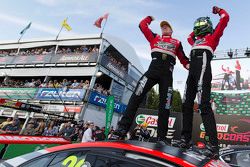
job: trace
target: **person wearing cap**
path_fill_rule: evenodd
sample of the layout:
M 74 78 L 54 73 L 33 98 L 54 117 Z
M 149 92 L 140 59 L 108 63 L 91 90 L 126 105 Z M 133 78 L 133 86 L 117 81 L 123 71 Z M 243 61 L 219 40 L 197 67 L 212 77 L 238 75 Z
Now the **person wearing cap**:
M 124 114 L 122 118 L 118 124 L 118 129 L 114 132 L 113 139 L 124 139 L 124 138 L 129 130 L 132 123 L 137 110 L 145 95 L 155 84 L 159 84 L 160 103 L 159 107 L 158 118 L 158 130 L 157 128 L 158 141 L 162 144 L 168 144 L 166 137 L 168 129 L 168 124 L 169 112 L 171 108 L 172 101 L 173 89 L 172 85 L 173 79 L 172 73 L 176 62 L 176 57 L 180 60 L 181 64 L 187 69 L 189 68 L 189 59 L 185 55 L 182 45 L 180 41 L 172 37 L 173 29 L 171 25 L 166 21 L 161 21 L 160 26 L 162 32 L 161 36 L 151 31 L 149 24 L 155 19 L 151 16 L 148 16 L 140 22 L 139 27 L 142 32 L 149 43 L 151 48 L 151 54 L 152 60 L 150 65 L 146 73 L 142 76 L 138 82 L 136 87 L 129 101 L 128 105 Z
M 188 149 L 191 145 L 192 132 L 193 120 L 193 107 L 195 98 L 197 93 L 199 109 L 205 129 L 206 134 L 205 138 L 206 144 L 206 151 L 204 151 L 204 154 L 209 157 L 215 159 L 219 159 L 219 150 L 217 134 L 216 121 L 211 106 L 210 98 L 211 90 L 212 72 L 211 61 L 213 57 L 213 54 L 217 47 L 225 29 L 229 21 L 229 15 L 225 10 L 215 6 L 212 9 L 212 13 L 220 15 L 220 20 L 214 30 L 211 21 L 209 17 L 199 17 L 194 23 L 193 32 L 188 36 L 188 41 L 192 47 L 190 55 L 190 68 L 188 76 L 186 83 L 186 87 L 183 99 L 182 111 L 183 117 L 183 125 L 181 134 L 181 138 L 182 139 L 172 144 L 175 146 Z

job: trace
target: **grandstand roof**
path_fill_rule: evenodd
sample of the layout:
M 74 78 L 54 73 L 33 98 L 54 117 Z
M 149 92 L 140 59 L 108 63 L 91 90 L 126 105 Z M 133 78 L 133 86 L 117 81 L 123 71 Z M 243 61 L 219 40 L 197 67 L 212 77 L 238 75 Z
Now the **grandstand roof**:
M 0 49 L 12 49 L 20 47 L 21 48 L 26 48 L 43 46 L 56 45 L 64 45 L 68 46 L 73 45 L 92 45 L 99 44 L 101 43 L 101 39 L 100 34 L 86 34 L 88 35 L 79 36 L 61 37 L 60 36 L 56 42 L 54 38 L 45 38 L 35 39 L 23 40 L 18 44 L 16 40 L 2 41 L 0 41 Z M 139 58 L 134 49 L 130 44 L 118 37 L 112 36 L 113 35 L 104 34 L 103 37 L 105 39 L 112 45 L 135 67 L 143 74 L 144 70 L 140 62 Z

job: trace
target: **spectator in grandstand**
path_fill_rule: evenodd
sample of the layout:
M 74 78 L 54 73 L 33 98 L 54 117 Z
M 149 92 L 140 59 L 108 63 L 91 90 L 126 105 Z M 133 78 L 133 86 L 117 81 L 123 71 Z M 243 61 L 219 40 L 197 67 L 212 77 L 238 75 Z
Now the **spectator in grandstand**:
M 19 134 L 20 130 L 20 120 L 19 122 L 18 118 L 13 118 L 13 119 L 12 123 L 5 126 L 1 129 L 0 130 L 0 134 Z
M 86 80 L 83 85 L 84 90 L 85 89 L 88 89 L 89 87 L 90 81 L 88 80 Z
M 92 122 L 88 122 L 87 125 L 88 129 L 87 127 L 87 131 L 86 129 L 85 131 L 82 138 L 82 142 L 93 142 L 94 141 L 93 136 L 94 123 Z
M 74 80 L 71 86 L 72 89 L 74 89 L 78 88 L 79 84 L 77 81 L 78 80 Z
M 45 123 L 43 119 L 40 119 L 36 128 L 35 129 L 36 133 L 35 131 L 35 135 L 39 135 L 38 136 L 42 135 L 45 128 Z
M 159 83 L 160 102 L 158 115 L 159 117 L 158 122 L 157 137 L 157 141 L 161 144 L 169 144 L 166 139 L 168 128 L 168 122 L 172 101 L 173 90 L 172 86 L 173 78 L 172 74 L 174 66 L 176 62 L 176 55 L 185 69 L 189 69 L 189 59 L 185 55 L 180 41 L 176 39 L 172 38 L 172 34 L 173 30 L 170 24 L 166 21 L 163 21 L 159 24 L 163 35 L 159 35 L 152 32 L 148 26 L 155 19 L 151 16 L 146 16 L 140 23 L 139 27 L 146 38 L 149 42 L 151 47 L 151 54 L 152 60 L 147 72 L 141 77 L 137 84 L 136 88 L 131 97 L 125 112 L 122 118 L 118 124 L 118 129 L 114 132 L 113 139 L 124 139 L 132 124 L 137 110 L 140 104 L 143 100 L 146 94 L 155 84 Z
M 206 145 L 204 150 L 204 155 L 209 157 L 213 159 L 219 159 L 219 150 L 217 134 L 216 121 L 212 110 L 210 101 L 211 93 L 211 84 L 212 78 L 211 65 L 211 61 L 213 57 L 213 54 L 217 47 L 220 39 L 229 21 L 229 15 L 225 10 L 215 6 L 212 9 L 212 13 L 220 15 L 220 20 L 214 30 L 211 21 L 209 17 L 200 17 L 194 22 L 193 32 L 189 35 L 188 40 L 189 44 L 192 46 L 190 56 L 191 57 L 189 74 L 186 82 L 186 86 L 185 93 L 183 99 L 182 111 L 183 115 L 183 124 L 181 136 L 181 140 L 172 145 L 179 147 L 187 149 L 191 146 L 193 118 L 193 107 L 196 94 L 198 94 L 198 101 L 199 109 L 205 129 L 206 136 L 205 137 Z
M 27 124 L 27 125 L 24 130 L 24 131 L 19 134 L 22 135 L 27 135 L 32 136 L 36 134 L 36 130 L 34 129 L 35 125 L 35 123 L 33 119 L 31 119 Z
M 86 45 L 83 45 L 81 48 L 82 52 L 85 53 L 83 52 L 88 52 L 88 47 L 87 49 Z
M 45 136 L 57 136 L 58 134 L 58 127 L 56 126 L 54 126 L 54 121 L 50 121 L 48 125 L 46 126 L 42 135 Z
M 0 129 L 1 129 L 7 125 L 12 123 L 12 118 L 9 117 L 5 120 L 7 121 L 2 122 L 0 125 Z
M 100 129 L 100 127 L 96 126 L 95 125 L 95 129 L 93 134 L 95 141 L 101 141 L 105 140 L 105 137 L 104 130 Z
M 71 140 L 71 138 L 74 134 L 74 129 L 71 125 L 71 122 L 67 122 L 69 123 L 66 123 L 64 127 L 63 127 L 59 133 L 59 136 L 61 136 L 68 140 Z
M 80 130 L 79 126 L 76 126 L 73 133 L 71 137 L 71 141 L 80 141 Z

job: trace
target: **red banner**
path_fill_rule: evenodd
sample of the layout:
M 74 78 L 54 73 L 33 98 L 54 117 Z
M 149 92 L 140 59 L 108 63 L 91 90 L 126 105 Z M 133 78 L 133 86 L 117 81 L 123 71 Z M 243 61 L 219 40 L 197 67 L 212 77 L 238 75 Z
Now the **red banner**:
M 71 142 L 61 137 L 42 136 L 28 136 L 10 135 L 0 135 L 0 144 L 70 144 Z
M 20 109 L 20 108 L 22 104 L 21 102 L 16 102 L 11 100 L 0 98 L 0 106 L 9 107 L 13 108 Z

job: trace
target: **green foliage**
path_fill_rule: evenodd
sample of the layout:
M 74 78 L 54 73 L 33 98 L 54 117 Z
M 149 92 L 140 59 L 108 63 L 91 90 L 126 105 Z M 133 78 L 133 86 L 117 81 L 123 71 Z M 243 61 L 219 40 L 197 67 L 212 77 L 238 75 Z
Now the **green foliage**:
M 159 94 L 152 88 L 148 93 L 147 101 L 146 106 L 146 108 L 150 109 L 154 109 L 158 110 L 159 102 Z M 172 107 L 171 111 L 177 112 L 181 112 L 182 104 L 181 96 L 179 91 L 178 90 L 174 90 L 173 95 Z

